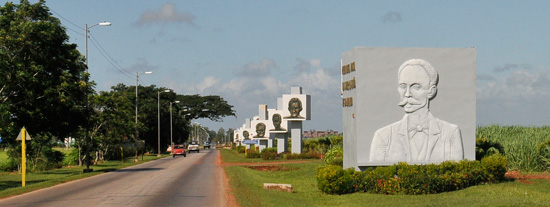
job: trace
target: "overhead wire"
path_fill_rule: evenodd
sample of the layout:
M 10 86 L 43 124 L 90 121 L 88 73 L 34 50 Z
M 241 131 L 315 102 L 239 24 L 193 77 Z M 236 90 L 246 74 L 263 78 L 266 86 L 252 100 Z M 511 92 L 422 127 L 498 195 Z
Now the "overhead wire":
M 92 41 L 91 42 L 99 51 L 102 56 L 119 72 L 126 76 L 127 77 L 133 79 L 133 77 L 132 73 L 125 69 L 116 62 L 112 57 L 101 45 L 93 36 L 89 31 L 88 33 L 90 36 Z M 86 29 L 74 23 L 60 14 L 51 9 L 49 10 L 67 22 L 81 30 L 85 30 Z M 84 36 L 86 35 L 76 30 L 69 27 L 66 27 L 67 29 L 80 35 Z
M 125 69 L 116 62 L 113 57 L 109 55 L 109 54 L 95 38 L 91 33 L 89 33 L 91 38 L 95 41 L 100 48 L 107 56 L 116 66 L 117 68 L 121 70 L 127 74 L 132 75 L 132 73 Z
M 127 77 L 131 79 L 133 79 L 133 78 L 126 70 L 126 72 L 117 67 L 116 64 L 111 61 L 104 52 L 105 51 L 102 51 L 98 45 L 100 43 L 94 38 L 92 38 L 90 42 L 97 48 L 100 53 L 115 69 L 122 74 Z M 92 35 L 89 36 L 93 37 Z
M 50 8 L 50 12 L 51 11 L 66 21 L 78 28 L 82 30 L 83 30 L 85 29 L 72 22 L 66 18 L 61 15 Z

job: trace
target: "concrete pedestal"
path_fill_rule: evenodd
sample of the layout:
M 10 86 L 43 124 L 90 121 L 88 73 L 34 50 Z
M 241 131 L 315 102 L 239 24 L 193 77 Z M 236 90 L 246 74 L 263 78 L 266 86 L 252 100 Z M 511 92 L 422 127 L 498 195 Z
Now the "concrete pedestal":
M 275 134 L 275 136 L 277 140 L 277 153 L 287 152 L 288 150 L 288 141 L 287 134 Z
M 274 147 L 274 141 L 276 138 L 275 139 L 275 134 L 270 134 L 269 140 L 267 140 L 268 142 L 267 147 L 270 148 Z
M 288 121 L 288 125 L 290 129 L 290 134 L 292 142 L 292 147 L 291 152 L 294 153 L 298 153 L 298 154 L 302 153 L 302 147 L 303 143 L 302 138 L 302 121 Z

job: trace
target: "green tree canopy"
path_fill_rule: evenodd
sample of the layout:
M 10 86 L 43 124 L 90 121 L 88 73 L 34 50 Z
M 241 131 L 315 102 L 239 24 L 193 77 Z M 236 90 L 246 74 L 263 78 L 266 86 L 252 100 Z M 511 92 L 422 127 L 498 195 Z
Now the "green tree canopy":
M 86 121 L 85 105 L 86 101 L 86 94 L 93 90 L 92 86 L 86 83 L 88 76 L 84 58 L 77 49 L 75 44 L 68 43 L 69 38 L 59 20 L 51 15 L 48 8 L 43 0 L 33 4 L 23 0 L 18 4 L 8 2 L 0 8 L 0 75 L 0 117 L 0 137 L 13 144 L 20 128 L 24 126 L 33 134 L 49 134 L 62 138 L 75 133 Z
M 164 92 L 167 88 L 153 86 L 139 86 L 138 91 L 139 100 L 138 105 L 139 110 L 138 117 L 139 140 L 145 140 L 145 145 L 149 150 L 156 151 L 158 147 L 158 119 L 159 91 L 160 93 L 161 151 L 170 145 L 170 114 L 169 107 L 171 101 L 172 103 L 172 125 L 173 131 L 172 138 L 175 143 L 181 143 L 186 142 L 189 136 L 190 124 L 192 119 L 204 118 L 208 118 L 214 121 L 219 121 L 226 116 L 234 116 L 235 113 L 232 106 L 219 96 L 182 95 L 172 92 Z M 116 99 L 117 102 L 128 102 L 124 104 L 120 103 L 117 104 L 124 107 L 125 112 L 120 112 L 117 114 L 127 114 L 124 116 L 117 116 L 121 119 L 115 122 L 120 122 L 116 126 L 127 129 L 122 131 L 129 137 L 133 136 L 131 129 L 135 125 L 134 121 L 135 115 L 127 109 L 130 106 L 135 106 L 135 86 L 127 86 L 122 84 L 113 87 L 111 92 L 100 93 L 100 96 L 111 94 L 125 97 Z M 97 102 L 98 106 L 106 107 L 107 102 L 102 104 Z M 215 131 L 213 131 L 211 137 L 215 137 Z M 106 101 L 110 99 L 97 99 Z M 181 101 L 177 104 L 174 102 Z

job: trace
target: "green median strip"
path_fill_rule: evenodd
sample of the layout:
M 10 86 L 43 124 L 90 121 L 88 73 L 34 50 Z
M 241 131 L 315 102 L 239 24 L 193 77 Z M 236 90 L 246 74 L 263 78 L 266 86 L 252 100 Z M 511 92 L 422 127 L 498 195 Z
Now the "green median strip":
M 229 162 L 225 167 L 233 193 L 238 203 L 243 207 L 250 206 L 547 206 L 550 201 L 550 181 L 543 179 L 531 180 L 527 183 L 514 181 L 469 187 L 465 189 L 451 192 L 427 195 L 388 195 L 364 193 L 363 192 L 341 195 L 330 195 L 322 193 L 317 186 L 316 169 L 325 164 L 319 160 L 305 163 L 282 164 L 272 171 L 246 166 L 231 166 Z M 294 189 L 293 193 L 269 190 L 263 190 L 263 183 L 276 183 L 291 184 Z M 243 162 L 244 156 L 227 150 L 221 150 L 223 161 Z M 243 156 L 241 158 L 231 156 Z

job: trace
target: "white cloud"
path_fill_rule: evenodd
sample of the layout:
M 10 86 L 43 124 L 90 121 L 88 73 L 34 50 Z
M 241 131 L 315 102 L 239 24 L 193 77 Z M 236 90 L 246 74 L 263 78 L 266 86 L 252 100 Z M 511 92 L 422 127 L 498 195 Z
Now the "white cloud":
M 193 26 L 198 27 L 194 22 L 196 16 L 190 13 L 186 12 L 178 12 L 176 9 L 176 5 L 172 3 L 166 3 L 161 6 L 161 8 L 157 10 L 149 10 L 143 13 L 137 23 L 137 25 L 149 25 L 156 24 L 179 23 L 184 23 Z
M 203 81 L 196 85 L 196 87 L 199 93 L 201 93 L 207 89 L 210 88 L 215 85 L 221 80 L 212 76 L 209 76 L 202 80 Z
M 504 77 L 489 79 L 481 83 L 477 88 L 478 106 L 478 123 L 483 125 L 495 123 L 507 125 L 547 125 L 550 121 L 548 101 L 550 100 L 550 81 L 548 72 L 543 69 L 537 70 L 520 69 L 510 73 Z M 502 72 L 507 70 L 511 70 L 516 67 L 508 67 L 512 64 L 508 64 L 500 68 L 510 68 L 503 70 L 494 70 L 494 72 Z
M 334 86 L 338 86 L 338 81 L 328 74 L 328 72 L 322 69 L 319 69 L 312 73 L 302 73 L 298 76 L 290 81 L 291 84 L 298 85 L 302 85 L 306 84 L 311 88 L 317 90 L 323 91 L 328 90 Z
M 320 67 L 321 63 L 321 60 L 319 59 L 312 59 L 311 58 L 310 63 L 313 67 Z
M 236 71 L 239 75 L 243 76 L 252 77 L 260 77 L 269 75 L 271 70 L 277 68 L 277 64 L 273 60 L 264 58 L 260 61 L 256 63 L 257 62 L 250 62 L 248 63 L 244 66 L 240 68 Z
M 494 72 L 499 72 L 514 71 L 520 69 L 530 69 L 532 68 L 531 65 L 527 64 L 517 64 L 509 63 L 502 66 L 498 66 L 493 69 Z
M 294 66 L 293 70 L 298 73 L 307 72 L 309 72 L 311 69 L 311 63 L 304 59 L 300 58 L 296 58 L 296 61 L 299 63 L 295 66 Z
M 321 60 L 314 59 L 305 62 L 318 68 L 313 71 L 300 73 L 287 80 L 282 79 L 269 75 L 268 70 L 275 68 L 276 64 L 273 60 L 265 59 L 258 62 L 250 62 L 241 68 L 251 69 L 247 72 L 255 73 L 258 77 L 235 77 L 231 80 L 223 81 L 217 78 L 212 77 L 208 77 L 200 83 L 190 88 L 203 89 L 200 93 L 204 95 L 211 94 L 219 95 L 233 105 L 238 115 L 237 126 L 239 126 L 243 123 L 245 118 L 251 118 L 257 115 L 258 111 L 258 104 L 267 104 L 269 108 L 276 108 L 277 98 L 282 97 L 282 94 L 289 94 L 291 86 L 301 86 L 304 92 L 312 96 L 312 113 L 316 115 L 312 120 L 304 124 L 304 129 L 316 129 L 320 130 L 333 129 L 341 129 L 341 114 L 339 78 L 330 75 L 328 70 L 321 68 Z M 229 127 L 234 127 L 235 123 L 235 118 L 227 118 Z

